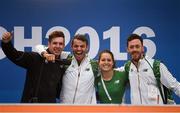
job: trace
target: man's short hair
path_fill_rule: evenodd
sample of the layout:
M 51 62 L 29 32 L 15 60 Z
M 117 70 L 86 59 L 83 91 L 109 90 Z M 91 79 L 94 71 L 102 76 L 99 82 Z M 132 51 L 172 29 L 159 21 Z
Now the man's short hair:
M 140 40 L 140 41 L 143 46 L 143 41 L 142 37 L 136 34 L 131 34 L 127 39 L 127 48 L 128 46 L 128 42 L 132 41 L 132 40 L 136 39 Z
M 88 41 L 86 37 L 87 36 L 82 34 L 79 34 L 75 35 L 72 41 L 71 45 L 73 45 L 75 39 L 80 40 L 81 40 L 81 41 L 86 43 L 86 45 L 88 45 Z
M 63 32 L 61 31 L 56 31 L 52 32 L 49 36 L 49 37 L 48 41 L 51 42 L 52 40 L 53 39 L 59 37 L 65 38 L 63 37 L 65 37 Z

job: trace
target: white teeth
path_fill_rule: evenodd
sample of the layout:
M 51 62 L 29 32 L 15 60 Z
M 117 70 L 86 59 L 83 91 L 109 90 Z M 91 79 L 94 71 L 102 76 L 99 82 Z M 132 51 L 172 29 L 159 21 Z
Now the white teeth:
M 106 65 L 102 67 L 104 67 L 106 68 L 110 67 Z

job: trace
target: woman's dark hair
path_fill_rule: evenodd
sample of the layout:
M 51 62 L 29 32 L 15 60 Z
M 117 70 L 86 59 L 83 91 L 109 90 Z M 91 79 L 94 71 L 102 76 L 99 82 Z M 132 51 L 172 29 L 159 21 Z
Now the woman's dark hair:
M 99 62 L 101 57 L 103 53 L 109 53 L 111 55 L 113 63 L 113 68 L 117 67 L 116 66 L 114 57 L 113 53 L 109 50 L 104 50 L 100 52 L 99 55 L 98 62 Z

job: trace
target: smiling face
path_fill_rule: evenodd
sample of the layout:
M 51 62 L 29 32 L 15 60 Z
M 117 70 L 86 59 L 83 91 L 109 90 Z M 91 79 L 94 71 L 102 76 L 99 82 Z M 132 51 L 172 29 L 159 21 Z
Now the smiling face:
M 108 72 L 113 70 L 115 63 L 114 65 L 114 60 L 112 55 L 110 53 L 106 52 L 102 52 L 99 57 L 99 62 L 98 60 L 100 70 L 102 71 L 100 72 Z
M 49 43 L 48 41 L 48 48 L 50 52 L 56 56 L 59 56 L 64 49 L 65 45 L 65 42 L 63 37 L 55 37 L 57 38 L 53 38 Z
M 131 55 L 131 59 L 136 62 L 138 62 L 141 57 L 142 57 L 144 53 L 144 49 L 143 45 L 139 39 L 134 39 L 130 41 L 129 40 L 127 50 L 130 55 Z
M 88 44 L 87 46 L 86 42 L 83 41 L 78 39 L 74 39 L 72 44 L 72 48 L 71 46 L 74 55 L 77 61 L 80 62 L 83 60 L 86 55 L 88 48 Z

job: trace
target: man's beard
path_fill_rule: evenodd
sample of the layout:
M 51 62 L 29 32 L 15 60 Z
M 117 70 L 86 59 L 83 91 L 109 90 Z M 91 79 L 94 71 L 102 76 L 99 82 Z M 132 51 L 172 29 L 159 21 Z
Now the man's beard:
M 140 59 L 141 59 L 142 54 L 140 52 L 134 51 L 136 52 L 132 52 L 131 56 L 133 61 L 138 62 L 139 60 Z

